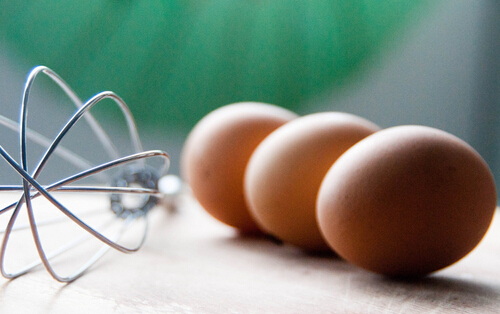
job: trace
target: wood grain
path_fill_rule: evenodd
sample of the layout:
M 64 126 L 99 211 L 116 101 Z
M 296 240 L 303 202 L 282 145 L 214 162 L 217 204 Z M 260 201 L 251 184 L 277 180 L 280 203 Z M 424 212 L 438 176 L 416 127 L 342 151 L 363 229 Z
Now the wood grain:
M 70 284 L 62 284 L 53 280 L 43 268 L 13 280 L 0 279 L 0 313 L 198 313 L 500 313 L 500 218 L 495 218 L 487 235 L 475 251 L 457 263 L 424 279 L 413 281 L 397 281 L 367 272 L 332 256 L 311 256 L 292 246 L 278 244 L 268 239 L 240 236 L 231 229 L 212 219 L 189 196 L 185 196 L 176 212 L 157 209 L 150 214 L 152 225 L 145 245 L 138 253 L 128 254 L 110 251 L 82 277 Z

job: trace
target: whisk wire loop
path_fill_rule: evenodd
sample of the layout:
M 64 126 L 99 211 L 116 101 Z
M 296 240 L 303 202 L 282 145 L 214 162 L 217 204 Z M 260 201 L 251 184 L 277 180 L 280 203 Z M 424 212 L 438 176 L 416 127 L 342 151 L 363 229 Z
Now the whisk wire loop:
M 108 91 L 99 93 L 83 103 L 73 90 L 52 70 L 42 65 L 33 69 L 28 76 L 23 93 L 19 126 L 20 146 L 20 161 L 19 165 L 0 144 L 0 155 L 7 163 L 22 178 L 22 186 L 10 185 L 0 186 L 0 191 L 18 191 L 22 193 L 17 201 L 0 209 L 0 215 L 14 208 L 5 230 L 0 252 L 0 271 L 5 278 L 15 278 L 42 264 L 53 278 L 61 282 L 73 281 L 80 276 L 90 267 L 110 248 L 127 253 L 135 252 L 144 244 L 148 227 L 147 212 L 157 201 L 148 201 L 147 205 L 139 205 L 132 209 L 122 206 L 128 210 L 117 213 L 112 219 L 121 221 L 120 228 L 111 235 L 105 235 L 100 228 L 106 228 L 109 223 L 101 221 L 97 226 L 91 226 L 54 197 L 51 192 L 109 193 L 113 202 L 121 202 L 121 198 L 112 195 L 137 194 L 156 199 L 163 197 L 158 188 L 157 181 L 169 168 L 169 155 L 160 150 L 143 151 L 132 114 L 123 100 L 116 94 Z M 77 110 L 52 141 L 27 128 L 27 120 L 30 91 L 36 78 L 39 73 L 43 73 L 50 77 L 66 94 L 76 106 Z M 41 196 L 59 211 L 87 233 L 57 248 L 46 252 L 42 243 L 32 201 Z M 88 111 L 103 100 L 108 98 L 114 100 L 125 118 L 129 134 L 135 153 L 122 157 L 97 120 Z M 16 229 L 14 225 L 22 208 L 26 208 L 32 236 L 40 259 L 30 263 L 13 272 L 6 270 L 5 266 L 7 246 L 12 233 Z M 86 159 L 59 145 L 61 141 L 81 118 L 84 118 L 111 159 L 110 161 L 92 167 Z M 102 246 L 85 262 L 75 271 L 68 275 L 61 275 L 54 269 L 51 260 L 92 237 L 102 242 Z M 96 177 L 106 171 L 120 166 L 137 169 L 141 177 L 147 176 L 150 180 L 145 183 L 137 181 L 130 182 L 121 177 L 111 182 L 105 175 L 108 184 L 115 182 L 125 182 L 125 186 L 67 186 L 89 177 Z M 52 154 L 57 154 L 80 168 L 82 171 L 44 187 L 36 181 Z M 27 139 L 31 139 L 35 142 L 44 146 L 46 151 L 30 175 L 27 160 Z M 118 243 L 118 240 L 127 229 L 139 220 L 144 220 L 144 226 L 141 230 L 139 240 L 136 245 L 129 246 Z M 152 158 L 158 158 L 164 162 L 158 170 L 146 165 L 146 161 Z M 0 115 L 0 124 L 13 130 L 16 123 Z M 122 171 L 118 176 L 124 176 L 126 172 Z M 39 221 L 41 226 L 47 223 Z

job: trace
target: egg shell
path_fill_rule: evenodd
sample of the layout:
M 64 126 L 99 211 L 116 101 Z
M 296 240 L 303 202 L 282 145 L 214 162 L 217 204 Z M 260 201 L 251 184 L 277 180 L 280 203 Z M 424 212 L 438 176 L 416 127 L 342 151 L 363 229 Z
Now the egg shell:
M 399 126 L 380 131 L 359 142 L 341 156 L 328 172 L 321 185 L 317 201 L 317 212 L 320 229 L 329 245 L 346 260 L 371 271 L 391 276 L 411 277 L 424 275 L 448 266 L 464 257 L 480 242 L 490 225 L 496 206 L 496 190 L 492 174 L 487 164 L 476 151 L 465 142 L 450 134 L 433 128 L 421 126 Z
M 337 112 L 323 112 L 308 115 L 298 118 L 282 126 L 268 136 L 257 148 L 250 159 L 245 174 L 245 195 L 251 212 L 257 222 L 263 230 L 286 242 L 300 247 L 308 251 L 323 251 L 330 250 L 320 234 L 315 217 L 315 210 L 316 198 L 320 184 L 324 176 L 336 159 L 355 143 L 380 129 L 375 124 L 365 119 L 350 114 Z
M 243 194 L 243 178 L 246 165 L 253 151 L 267 135 L 283 124 L 297 117 L 295 113 L 280 107 L 262 103 L 247 102 L 227 105 L 214 110 L 199 121 L 188 136 L 181 154 L 181 174 L 185 181 L 189 184 L 196 199 L 208 213 L 220 221 L 244 232 L 256 232 L 260 230 L 255 223 L 249 213 Z

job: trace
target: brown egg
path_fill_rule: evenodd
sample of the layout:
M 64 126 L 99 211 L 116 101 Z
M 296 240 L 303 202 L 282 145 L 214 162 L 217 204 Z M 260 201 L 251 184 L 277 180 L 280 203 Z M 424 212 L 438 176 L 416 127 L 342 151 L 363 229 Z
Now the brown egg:
M 215 110 L 200 120 L 188 136 L 181 155 L 181 172 L 183 177 L 189 184 L 195 197 L 205 210 L 214 217 L 224 223 L 239 229 L 244 232 L 254 232 L 259 230 L 249 213 L 243 195 L 243 178 L 246 165 L 253 151 L 266 136 L 281 125 L 297 117 L 295 113 L 279 107 L 267 104 L 247 102 L 228 105 Z
M 267 137 L 257 148 L 250 159 L 245 175 L 245 194 L 252 214 L 262 229 L 280 239 L 309 251 L 329 250 L 320 233 L 315 219 L 315 203 L 320 184 L 327 171 L 339 156 L 355 143 L 379 129 L 376 125 L 362 118 L 350 114 L 335 112 L 325 112 L 308 115 L 298 118 L 282 126 Z
M 448 266 L 468 254 L 481 240 L 489 227 L 496 205 L 496 190 L 492 174 L 486 163 L 476 151 L 463 141 L 443 131 L 423 126 L 399 126 L 378 132 L 361 141 L 341 156 L 328 172 L 321 185 L 317 202 L 317 212 L 320 229 L 329 245 L 342 257 L 355 264 L 371 271 L 392 276 L 421 276 Z

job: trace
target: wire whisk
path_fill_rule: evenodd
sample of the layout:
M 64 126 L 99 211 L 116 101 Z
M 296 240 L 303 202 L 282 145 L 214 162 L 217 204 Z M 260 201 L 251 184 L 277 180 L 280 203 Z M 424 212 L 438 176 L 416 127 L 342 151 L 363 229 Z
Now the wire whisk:
M 84 103 L 69 86 L 52 70 L 43 66 L 38 66 L 31 71 L 27 78 L 22 99 L 19 123 L 0 115 L 0 125 L 19 133 L 20 147 L 20 159 L 19 163 L 8 153 L 0 143 L 0 155 L 6 162 L 21 178 L 22 185 L 0 185 L 0 192 L 15 192 L 19 193 L 13 202 L 0 209 L 0 214 L 12 213 L 5 229 L 0 252 L 0 267 L 2 275 L 7 278 L 15 278 L 24 274 L 39 266 L 43 265 L 53 278 L 61 282 L 70 282 L 79 277 L 103 255 L 109 248 L 128 253 L 137 251 L 144 243 L 148 227 L 147 213 L 165 196 L 159 189 L 158 182 L 168 169 L 170 161 L 168 153 L 158 150 L 144 151 L 131 112 L 123 100 L 113 92 L 106 91 L 97 94 Z M 57 84 L 76 106 L 76 111 L 52 140 L 27 127 L 27 116 L 30 92 L 36 77 L 42 72 Z M 122 156 L 100 124 L 89 111 L 105 99 L 111 99 L 118 107 L 125 119 L 134 153 Z M 87 123 L 109 158 L 106 162 L 94 166 L 90 161 L 62 145 L 61 141 L 81 118 Z M 14 232 L 20 229 L 30 230 L 39 258 L 22 264 L 15 261 L 11 264 L 18 268 L 12 271 L 6 269 L 7 254 Z M 68 192 L 89 195 L 105 195 L 107 200 L 98 212 L 106 214 L 106 219 L 94 217 L 91 209 L 84 215 L 80 216 L 62 200 L 64 194 Z M 41 185 L 37 180 L 50 158 L 56 155 L 79 169 L 77 173 L 47 185 Z M 97 239 L 99 244 L 92 254 L 82 253 L 85 260 L 67 274 L 58 270 L 62 263 L 61 256 L 66 256 L 71 251 L 79 252 L 89 239 Z M 77 228 L 82 231 L 81 235 L 71 239 L 64 229 L 56 229 L 57 239 L 64 243 L 52 248 L 41 234 L 41 227 L 52 224 L 55 230 L 62 219 L 69 222 L 73 229 Z M 43 156 L 31 171 L 28 167 L 27 148 L 28 140 L 46 149 Z M 43 219 L 48 207 L 60 216 L 56 219 Z M 22 226 L 18 219 L 21 212 L 27 215 L 27 223 Z M 91 177 L 99 183 L 91 185 L 78 184 Z M 126 201 L 130 195 L 135 196 L 135 201 Z M 160 166 L 154 167 L 149 164 L 154 160 Z M 134 230 L 130 237 L 129 230 Z

